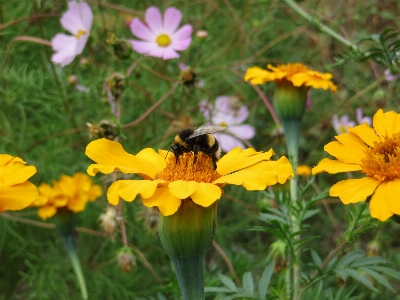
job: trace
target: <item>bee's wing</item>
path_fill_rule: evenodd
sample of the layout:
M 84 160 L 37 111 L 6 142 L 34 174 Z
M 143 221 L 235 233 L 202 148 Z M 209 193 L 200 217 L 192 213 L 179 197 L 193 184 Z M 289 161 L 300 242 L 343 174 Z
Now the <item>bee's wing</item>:
M 201 135 L 210 134 L 221 131 L 226 129 L 226 127 L 218 125 L 212 125 L 210 126 L 202 126 L 195 130 L 193 134 L 188 137 L 188 139 L 190 139 Z

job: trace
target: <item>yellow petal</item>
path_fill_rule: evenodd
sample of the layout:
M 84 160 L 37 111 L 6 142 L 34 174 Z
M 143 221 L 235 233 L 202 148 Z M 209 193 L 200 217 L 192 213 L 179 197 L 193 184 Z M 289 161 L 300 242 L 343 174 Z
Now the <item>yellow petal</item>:
M 148 198 L 152 196 L 155 192 L 157 188 L 158 184 L 166 182 L 162 180 L 153 180 L 155 181 L 147 180 L 127 180 L 126 179 L 125 184 L 122 188 L 120 187 L 118 192 L 119 196 L 125 200 L 126 201 L 130 202 L 134 200 L 138 194 L 143 198 Z
M 350 132 L 356 135 L 365 143 L 371 147 L 374 145 L 374 142 L 379 142 L 380 140 L 374 129 L 370 128 L 368 124 L 364 123 L 360 125 L 353 127 L 349 127 L 349 132 Z
M 374 129 L 378 132 L 379 136 L 383 137 L 387 134 L 390 138 L 394 133 L 399 133 L 400 131 L 400 115 L 392 111 L 386 112 L 388 113 L 383 113 L 383 109 L 379 109 L 373 118 L 373 125 Z
M 113 205 L 117 205 L 119 202 L 120 197 L 118 193 L 119 189 L 121 189 L 127 185 L 131 180 L 119 180 L 111 184 L 107 191 L 107 198 L 109 203 Z
M 170 183 L 169 183 L 168 187 L 170 192 L 176 197 L 180 199 L 185 199 L 189 197 L 193 194 L 197 187 L 197 182 L 192 181 L 188 181 L 178 180 L 179 181 L 174 181 Z
M 349 179 L 340 181 L 331 187 L 329 192 L 330 196 L 339 197 L 341 201 L 345 204 L 361 202 L 366 200 L 366 198 L 372 194 L 380 183 L 379 181 L 373 178 L 369 177 L 364 177 L 359 179 Z
M 248 190 L 264 190 L 268 185 L 272 185 L 277 183 L 278 177 L 278 172 L 274 169 L 269 166 L 268 162 L 259 162 L 259 163 L 238 171 L 221 177 L 214 181 L 213 184 L 228 184 L 241 185 Z
M 307 165 L 298 165 L 296 169 L 296 171 L 297 175 L 302 176 L 310 176 L 311 174 L 311 167 Z
M 57 210 L 55 207 L 51 206 L 44 206 L 38 209 L 38 214 L 41 219 L 44 220 L 53 216 L 56 214 Z
M 381 221 L 385 221 L 393 215 L 390 205 L 391 201 L 388 199 L 393 198 L 398 198 L 393 200 L 399 200 L 399 195 L 398 191 L 399 185 L 395 184 L 396 189 L 394 190 L 394 194 L 389 194 L 389 192 L 393 192 L 393 187 L 388 188 L 388 182 L 382 182 L 376 190 L 372 197 L 369 205 L 370 209 L 370 213 L 373 218 L 377 218 Z
M 213 184 L 207 183 L 196 183 L 196 188 L 193 194 L 190 196 L 194 203 L 204 207 L 208 207 L 209 206 L 220 198 L 222 193 L 221 192 L 221 188 Z
M 247 167 L 255 164 L 262 161 L 266 160 L 268 161 L 274 153 L 272 149 L 267 152 L 256 152 L 254 149 L 250 148 L 243 150 L 239 147 L 238 147 L 231 150 L 225 155 L 217 162 L 217 172 L 222 175 L 225 175 Z
M 103 194 L 103 190 L 102 190 L 101 186 L 97 185 L 92 185 L 88 193 L 88 197 L 89 201 L 93 201 L 95 200 Z
M 265 82 L 270 81 L 275 79 L 271 79 L 271 76 L 273 76 L 273 73 L 258 67 L 252 67 L 247 69 L 244 78 L 245 82 L 250 81 L 251 84 L 255 84 L 255 85 L 259 84 L 263 84 Z
M 318 165 L 312 169 L 312 174 L 315 175 L 322 172 L 327 172 L 331 174 L 335 174 L 340 172 L 344 172 L 357 171 L 362 170 L 361 165 L 357 164 L 343 163 L 336 160 L 332 160 L 327 158 L 325 158 L 320 161 Z
M 16 184 L 22 183 L 26 181 L 31 177 L 37 172 L 36 168 L 33 166 L 25 166 L 25 163 L 22 163 L 18 161 L 16 163 L 15 159 L 11 161 L 5 166 L 0 168 L 0 176 L 2 184 L 4 184 L 10 186 Z
M 88 174 L 93 176 L 99 171 L 107 175 L 115 170 L 118 170 L 127 174 L 143 174 L 152 178 L 157 173 L 161 171 L 165 166 L 165 161 L 160 163 L 159 155 L 152 149 L 145 149 L 139 153 L 137 157 L 126 152 L 122 146 L 122 145 L 116 142 L 105 139 L 101 139 L 90 142 L 86 149 L 86 155 L 97 163 L 89 166 L 87 170 Z
M 347 132 L 335 137 L 340 142 L 331 142 L 324 146 L 324 150 L 333 156 L 337 158 L 340 162 L 347 163 L 361 164 L 361 159 L 365 157 L 365 151 L 367 147 L 361 139 L 357 136 L 351 133 Z
M 293 168 L 288 159 L 284 156 L 283 156 L 277 161 L 271 161 L 267 162 L 269 167 L 277 171 L 278 175 L 277 181 L 281 184 L 285 183 L 288 179 L 294 176 L 293 169 Z
M 29 182 L 23 182 L 25 183 L 17 184 L 12 186 L 8 186 L 1 184 L 0 187 L 0 212 L 8 210 L 20 210 L 25 208 L 32 204 L 32 202 L 38 199 L 39 195 L 37 187 L 33 184 Z
M 396 179 L 387 182 L 386 185 L 386 195 L 385 199 L 389 204 L 390 209 L 393 214 L 400 215 L 400 192 L 399 194 L 400 188 L 400 179 L 396 177 Z
M 147 198 L 141 198 L 143 204 L 147 207 L 149 207 L 158 206 L 158 207 L 160 211 L 164 216 L 168 216 L 174 214 L 178 209 L 181 203 L 181 199 L 176 197 L 170 193 L 170 192 L 168 187 L 159 187 L 151 197 Z

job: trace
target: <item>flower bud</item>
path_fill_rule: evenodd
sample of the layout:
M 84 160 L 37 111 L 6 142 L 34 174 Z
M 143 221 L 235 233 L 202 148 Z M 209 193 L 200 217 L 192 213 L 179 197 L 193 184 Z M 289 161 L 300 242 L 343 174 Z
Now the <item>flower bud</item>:
M 93 124 L 88 122 L 86 123 L 87 127 L 88 125 L 90 138 L 105 138 L 110 140 L 114 140 L 120 133 L 120 130 L 118 126 L 112 122 L 107 120 L 101 120 L 99 124 L 93 123 Z
M 114 53 L 117 57 L 121 59 L 125 59 L 130 58 L 132 51 L 133 51 L 131 43 L 126 39 L 118 38 L 114 41 L 113 46 Z
M 290 81 L 284 79 L 276 83 L 274 95 L 273 100 L 274 107 L 278 116 L 281 121 L 288 120 L 294 120 L 301 121 L 302 118 L 305 112 L 307 100 L 307 93 L 310 87 L 304 86 L 295 87 Z
M 134 266 L 136 266 L 136 259 L 131 249 L 127 247 L 125 247 L 121 249 L 117 256 L 117 258 L 118 264 L 122 271 L 127 273 L 131 272 Z
M 200 39 L 206 39 L 208 36 L 208 31 L 204 30 L 200 30 L 196 31 L 196 36 Z
M 180 75 L 180 82 L 185 85 L 191 86 L 195 84 L 196 75 L 194 72 L 193 68 L 189 67 L 188 67 L 182 71 Z

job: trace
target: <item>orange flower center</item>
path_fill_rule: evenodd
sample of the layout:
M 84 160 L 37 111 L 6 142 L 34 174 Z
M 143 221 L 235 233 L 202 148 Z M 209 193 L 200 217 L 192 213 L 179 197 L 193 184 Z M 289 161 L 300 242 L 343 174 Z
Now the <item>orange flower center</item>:
M 196 163 L 194 163 L 194 156 L 193 152 L 184 153 L 184 154 L 180 156 L 177 163 L 174 155 L 171 155 L 165 169 L 155 175 L 155 179 L 161 179 L 170 182 L 180 180 L 201 182 L 210 183 L 222 176 L 214 169 L 213 170 L 211 158 L 207 155 L 202 153 L 203 152 L 198 153 Z
M 165 34 L 161 34 L 157 37 L 156 41 L 159 46 L 164 47 L 168 46 L 171 42 L 171 40 L 169 36 Z
M 79 30 L 75 36 L 78 41 L 82 36 L 86 34 L 86 31 L 84 30 Z
M 289 77 L 295 74 L 300 73 L 305 73 L 309 71 L 310 71 L 306 66 L 300 63 L 294 63 L 292 64 L 285 64 L 277 65 L 276 69 L 277 69 L 281 72 L 287 72 L 287 75 L 285 76 Z
M 385 181 L 392 180 L 396 178 L 400 178 L 400 133 L 396 133 L 391 137 L 385 136 L 381 142 L 375 142 L 373 147 L 369 147 L 365 152 L 365 158 L 361 160 L 362 166 L 362 172 L 367 175 L 375 178 L 381 181 Z

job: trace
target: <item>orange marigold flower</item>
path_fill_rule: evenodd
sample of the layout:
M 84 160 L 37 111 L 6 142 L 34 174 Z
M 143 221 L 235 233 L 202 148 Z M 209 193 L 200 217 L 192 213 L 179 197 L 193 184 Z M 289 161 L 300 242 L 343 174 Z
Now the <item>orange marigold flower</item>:
M 196 164 L 193 161 L 195 156 L 191 152 L 183 154 L 176 163 L 175 155 L 164 150 L 157 152 L 149 148 L 145 149 L 134 155 L 127 153 L 119 143 L 105 139 L 101 139 L 91 142 L 86 149 L 86 155 L 97 163 L 89 166 L 87 172 L 93 176 L 98 172 L 107 174 L 117 170 L 127 174 L 136 174 L 141 176 L 143 180 L 118 180 L 111 185 L 107 193 L 108 201 L 114 205 L 118 204 L 120 197 L 126 201 L 131 202 L 139 195 L 143 204 L 148 207 L 157 206 L 162 214 L 166 216 L 174 214 L 181 204 L 182 200 L 190 198 L 193 202 L 206 208 L 219 199 L 222 194 L 222 187 L 227 184 L 241 185 L 248 190 L 264 190 L 267 186 L 285 182 L 289 178 L 293 176 L 292 167 L 286 157 L 282 157 L 277 161 L 270 161 L 271 156 L 275 153 L 271 150 L 267 152 L 257 152 L 251 148 L 243 150 L 238 147 L 230 151 L 218 161 L 216 171 L 212 166 L 210 157 L 200 152 L 197 156 Z
M 88 201 L 93 201 L 102 195 L 102 188 L 98 185 L 94 184 L 90 177 L 88 175 L 81 173 L 77 173 L 72 176 L 62 175 L 59 181 L 53 181 L 52 186 L 43 182 L 39 187 L 39 199 L 33 202 L 32 206 L 39 207 L 38 214 L 40 218 L 44 220 L 53 216 L 56 214 L 58 210 L 67 210 L 75 213 L 83 211 Z
M 331 196 L 339 197 L 344 204 L 354 203 L 365 201 L 367 197 L 373 195 L 369 204 L 371 216 L 380 220 L 384 221 L 394 215 L 400 215 L 400 115 L 392 111 L 385 113 L 380 108 L 374 116 L 373 121 L 373 129 L 366 123 L 353 127 L 349 127 L 349 132 L 336 136 L 337 141 L 331 142 L 324 147 L 323 149 L 338 160 L 334 160 L 326 158 L 321 161 L 312 171 L 314 175 L 323 172 L 334 174 L 341 172 L 360 171 L 367 176 L 356 179 L 348 179 L 340 181 L 331 187 L 329 192 Z
M 317 89 L 321 88 L 325 90 L 330 89 L 336 93 L 337 87 L 331 82 L 332 74 L 328 73 L 322 73 L 311 70 L 306 66 L 300 63 L 293 63 L 291 64 L 282 64 L 275 67 L 270 64 L 267 67 L 268 71 L 258 67 L 254 67 L 247 69 L 244 79 L 245 81 L 249 81 L 253 84 L 262 84 L 269 81 L 274 81 L 278 83 L 286 80 L 291 82 L 296 87 L 305 86 Z
M 38 199 L 39 196 L 37 187 L 33 184 L 27 181 L 32 176 L 37 172 L 36 168 L 33 166 L 25 166 L 26 163 L 20 158 L 5 154 L 0 154 L 0 213 L 7 210 L 20 210 L 29 206 L 34 200 Z

